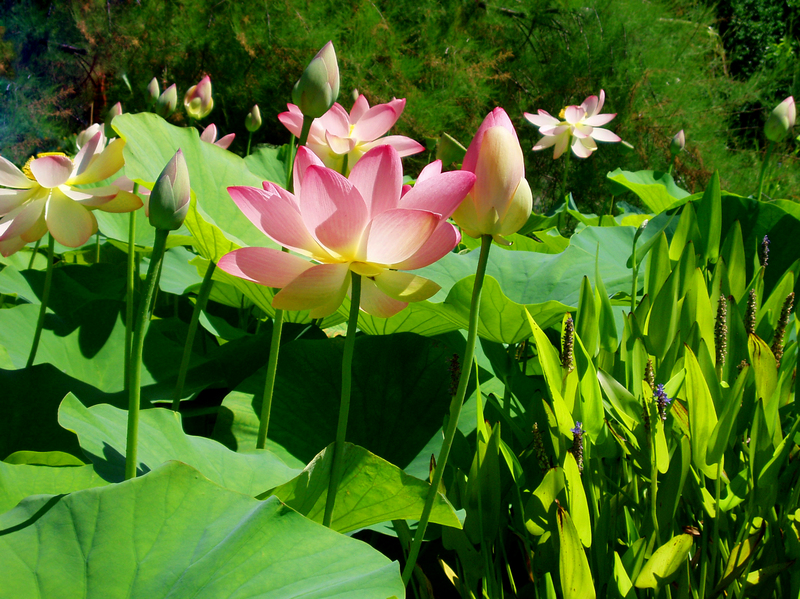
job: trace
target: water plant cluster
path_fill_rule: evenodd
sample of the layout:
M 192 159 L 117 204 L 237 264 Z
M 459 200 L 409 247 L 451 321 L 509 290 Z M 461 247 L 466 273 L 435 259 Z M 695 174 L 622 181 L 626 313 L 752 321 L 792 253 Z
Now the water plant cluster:
M 329 42 L 305 65 L 279 118 L 288 142 L 279 146 L 250 145 L 263 120 L 258 105 L 241 117 L 249 134 L 245 158 L 229 151 L 231 136 L 218 137 L 212 81 L 207 75 L 183 93 L 154 79 L 141 92 L 148 111 L 126 114 L 120 104 L 77 136 L 73 152 L 37 152 L 24 165 L 0 158 L 0 369 L 4 390 L 0 442 L 0 597 L 489 597 L 795 597 L 800 591 L 800 415 L 796 394 L 800 209 L 795 201 L 767 198 L 771 161 L 793 135 L 797 109 L 791 96 L 776 106 L 762 126 L 766 153 L 741 194 L 723 189 L 717 172 L 697 194 L 684 190 L 667 171 L 614 169 L 603 177 L 612 194 L 602 214 L 580 211 L 570 193 L 579 165 L 621 142 L 603 89 L 572 106 L 531 106 L 523 116 L 496 107 L 484 117 L 466 146 L 443 134 L 425 166 L 411 171 L 406 157 L 424 153 L 425 145 L 391 131 L 407 108 L 403 98 L 371 105 L 363 94 L 342 106 L 339 57 Z M 560 172 L 555 208 L 536 212 L 526 162 L 531 149 L 552 158 Z M 535 146 L 525 148 L 514 124 L 524 119 L 539 128 Z M 684 150 L 691 129 L 669 136 L 673 165 Z M 181 106 L 186 127 L 166 121 Z

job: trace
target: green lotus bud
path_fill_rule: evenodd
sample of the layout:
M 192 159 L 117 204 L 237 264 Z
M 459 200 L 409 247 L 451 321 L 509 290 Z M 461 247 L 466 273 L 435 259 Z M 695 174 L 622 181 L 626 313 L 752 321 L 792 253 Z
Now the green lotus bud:
M 159 97 L 156 103 L 156 113 L 163 118 L 167 118 L 176 110 L 178 98 L 177 95 L 177 87 L 173 84 L 163 92 Z
M 189 88 L 184 97 L 184 106 L 188 115 L 196 120 L 200 120 L 206 117 L 213 109 L 214 103 L 212 96 L 212 87 L 209 75 L 205 76 L 198 84 Z
M 783 141 L 787 136 L 794 125 L 796 120 L 796 108 L 793 96 L 789 96 L 772 111 L 765 125 L 764 129 L 766 138 L 770 141 L 777 142 Z
M 175 230 L 181 227 L 186 217 L 189 208 L 190 198 L 190 185 L 188 169 L 182 151 L 179 149 L 160 174 L 149 197 L 148 208 L 148 216 L 151 225 L 158 229 L 165 230 Z
M 107 113 L 104 125 L 104 133 L 107 138 L 111 138 L 116 136 L 116 132 L 112 129 L 111 124 L 114 118 L 119 115 L 122 114 L 123 110 L 120 102 L 117 102 Z
M 292 94 L 292 100 L 306 117 L 319 118 L 329 110 L 337 100 L 339 92 L 339 73 L 337 59 L 332 42 L 328 42 L 311 61 L 300 78 L 295 85 Z
M 677 156 L 684 149 L 685 145 L 685 135 L 683 130 L 680 130 L 672 139 L 670 146 L 670 151 L 672 156 Z
M 247 115 L 245 119 L 245 125 L 247 129 L 250 133 L 254 133 L 261 127 L 262 123 L 260 112 L 258 105 L 254 105 L 250 112 Z
M 157 102 L 160 95 L 160 87 L 156 77 L 153 77 L 146 89 L 147 101 L 148 108 Z

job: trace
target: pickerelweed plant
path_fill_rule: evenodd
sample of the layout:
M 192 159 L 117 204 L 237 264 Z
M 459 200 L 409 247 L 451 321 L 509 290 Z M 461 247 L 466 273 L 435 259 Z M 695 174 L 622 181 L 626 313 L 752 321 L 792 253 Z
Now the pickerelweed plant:
M 146 92 L 159 114 L 114 114 L 108 135 L 98 125 L 81 137 L 77 158 L 42 156 L 26 170 L 0 161 L 0 243 L 5 255 L 0 276 L 0 361 L 7 418 L 0 420 L 0 574 L 3 597 L 116 595 L 123 586 L 131 596 L 434 597 L 796 597 L 800 591 L 800 418 L 796 393 L 800 208 L 785 200 L 764 201 L 724 191 L 716 174 L 703 192 L 690 195 L 667 172 L 616 170 L 606 175 L 620 206 L 642 206 L 616 215 L 580 213 L 571 202 L 548 214 L 532 214 L 533 199 L 515 126 L 524 120 L 497 107 L 486 117 L 466 151 L 448 153 L 462 166 L 448 172 L 439 160 L 404 178 L 400 149 L 384 134 L 401 116 L 403 101 L 360 96 L 350 114 L 337 107 L 338 66 L 330 44 L 312 60 L 295 89 L 288 127 L 300 136 L 281 147 L 249 146 L 244 158 L 203 138 L 197 129 L 169 124 L 179 91 L 151 82 Z M 601 98 L 565 111 L 568 137 L 552 122 L 552 145 L 590 153 L 600 125 Z M 142 212 L 103 212 L 112 179 L 133 208 L 143 195 L 152 227 Z M 195 118 L 206 118 L 211 94 L 196 90 L 185 95 Z M 117 167 L 88 180 L 103 155 L 117 152 Z M 567 213 L 578 223 L 568 239 L 555 228 Z M 47 229 L 54 235 L 45 258 L 34 243 Z M 249 131 L 262 123 L 256 108 L 247 115 Z M 32 337 L 39 338 L 36 361 L 28 361 Z M 675 139 L 676 154 L 692 134 Z

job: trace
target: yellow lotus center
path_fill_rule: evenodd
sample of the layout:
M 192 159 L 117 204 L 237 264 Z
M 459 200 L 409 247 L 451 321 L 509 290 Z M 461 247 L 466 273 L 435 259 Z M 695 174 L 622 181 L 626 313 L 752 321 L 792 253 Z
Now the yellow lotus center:
M 33 160 L 44 157 L 49 156 L 62 156 L 66 157 L 66 154 L 62 152 L 43 152 L 45 153 L 40 153 L 34 156 L 29 157 L 25 164 L 21 169 L 24 175 L 29 179 L 33 181 L 36 180 L 31 171 L 30 166 Z
M 566 108 L 562 108 L 560 112 L 559 113 L 559 118 L 563 120 L 565 119 L 565 112 Z
M 355 124 L 352 124 L 349 126 L 348 137 L 352 137 L 354 129 L 355 129 Z

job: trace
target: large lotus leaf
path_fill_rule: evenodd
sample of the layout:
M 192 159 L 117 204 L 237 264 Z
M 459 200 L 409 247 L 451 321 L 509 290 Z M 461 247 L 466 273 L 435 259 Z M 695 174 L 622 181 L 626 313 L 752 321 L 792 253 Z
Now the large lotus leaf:
M 722 192 L 722 220 L 721 239 L 724 239 L 735 222 L 739 221 L 742 229 L 743 243 L 746 255 L 745 263 L 750 271 L 754 262 L 754 256 L 764 236 L 768 234 L 770 242 L 769 264 L 765 271 L 764 282 L 765 297 L 766 298 L 783 274 L 800 255 L 800 246 L 797 242 L 800 237 L 800 204 L 782 199 L 771 202 L 760 202 L 752 198 L 747 198 L 724 192 Z M 795 292 L 800 294 L 800 278 L 795 282 Z M 747 272 L 747 281 L 752 276 L 752 272 Z
M 344 533 L 383 522 L 400 519 L 419 520 L 430 488 L 429 483 L 409 475 L 402 470 L 361 447 L 346 442 L 342 458 L 342 478 L 336 494 L 336 501 L 331 522 L 331 529 Z M 322 523 L 326 502 L 332 463 L 333 447 L 333 443 L 316 456 L 298 477 L 278 487 L 271 492 L 291 507 L 315 522 Z M 461 528 L 460 522 L 449 502 L 441 494 L 437 494 L 430 516 L 430 522 Z
M 688 192 L 677 186 L 671 176 L 667 173 L 655 171 L 640 171 L 634 172 L 624 171 L 618 168 L 614 171 L 608 173 L 606 177 L 615 183 L 615 196 L 628 190 L 633 191 L 652 213 L 657 214 L 667 209 L 681 204 L 681 200 L 690 196 Z
M 146 185 L 152 184 L 178 149 L 182 149 L 188 168 L 191 187 L 195 194 L 199 212 L 205 221 L 219 228 L 229 240 L 241 245 L 277 247 L 248 220 L 231 199 L 226 187 L 243 185 L 261 187 L 262 178 L 251 173 L 242 158 L 215 145 L 202 142 L 196 129 L 175 127 L 156 115 L 148 113 L 134 114 L 124 114 L 114 120 L 114 127 L 126 142 L 124 153 L 127 176 L 133 180 Z M 192 235 L 199 235 L 194 229 Z
M 286 160 L 288 156 L 289 145 L 285 145 L 280 147 L 268 146 L 261 146 L 244 159 L 247 168 L 255 175 L 263 180 L 270 181 L 286 188 L 286 181 L 287 169 Z
M 336 597 L 352 599 L 381 599 L 405 596 L 398 565 L 365 544 L 315 524 L 273 498 L 263 502 L 219 487 L 185 464 L 171 462 L 151 473 L 124 483 L 76 492 L 63 498 L 25 503 L 8 514 L 19 522 L 24 510 L 45 512 L 36 520 L 0 537 L 0 574 L 3 596 L 12 599 L 43 597 L 50 599 L 168 599 L 250 599 L 326 599 Z M 0 520 L 0 528 L 7 528 L 9 517 Z
M 0 513 L 5 512 L 19 503 L 24 498 L 32 495 L 47 494 L 62 494 L 85 489 L 109 484 L 96 473 L 91 465 L 77 466 L 63 466 L 59 467 L 23 464 L 8 464 L 0 461 Z
M 177 459 L 197 469 L 211 480 L 227 488 L 253 496 L 290 480 L 300 471 L 303 465 L 284 453 L 281 457 L 273 451 L 259 450 L 247 453 L 237 453 L 210 439 L 188 435 L 183 432 L 180 414 L 171 410 L 156 408 L 140 411 L 137 470 L 141 475 L 172 459 Z M 124 480 L 126 442 L 127 412 L 103 403 L 87 409 L 74 395 L 68 394 L 59 408 L 59 422 L 63 427 L 76 433 L 83 450 L 92 461 L 98 473 L 111 482 Z
M 431 338 L 403 333 L 385 336 L 358 336 L 355 341 L 352 392 L 347 435 L 348 441 L 366 448 L 393 464 L 404 467 L 415 457 L 439 428 L 450 403 L 451 376 L 449 368 L 453 354 L 464 352 L 463 336 L 456 334 Z M 345 339 L 337 337 L 332 339 L 289 342 L 282 346 L 273 401 L 268 438 L 280 445 L 305 464 L 334 440 L 340 399 L 342 353 Z M 230 447 L 239 449 L 255 447 L 264 383 L 264 372 L 260 371 L 240 385 L 223 400 L 213 437 Z

